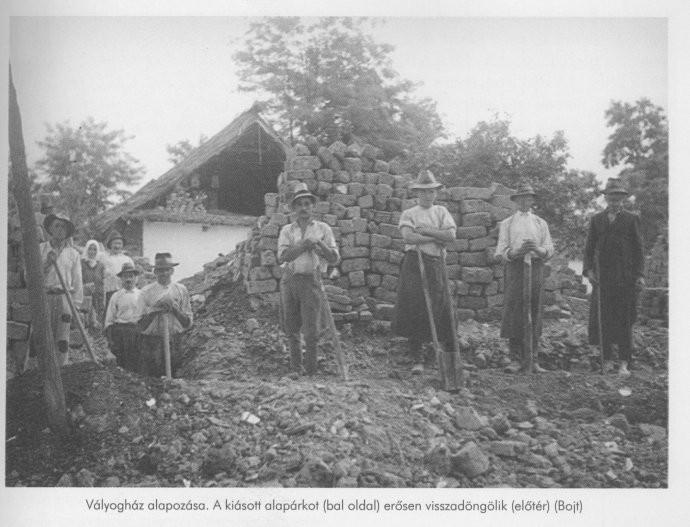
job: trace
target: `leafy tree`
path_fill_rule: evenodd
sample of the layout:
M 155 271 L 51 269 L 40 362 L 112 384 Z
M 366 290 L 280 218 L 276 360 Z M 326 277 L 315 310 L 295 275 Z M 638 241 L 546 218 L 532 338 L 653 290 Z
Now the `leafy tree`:
M 187 139 L 181 140 L 174 144 L 170 144 L 166 145 L 166 150 L 169 156 L 168 160 L 171 164 L 176 165 L 180 163 L 185 158 L 196 148 L 205 142 L 209 138 L 201 133 L 197 146 L 195 146 Z
M 618 166 L 623 167 L 620 176 L 629 186 L 634 199 L 634 207 L 640 213 L 645 244 L 647 248 L 652 246 L 657 236 L 665 231 L 668 225 L 668 122 L 663 108 L 655 105 L 647 98 L 643 98 L 632 104 L 613 100 L 606 112 L 607 126 L 614 129 L 604 150 L 602 162 L 607 168 Z
M 434 102 L 429 99 L 416 99 L 411 95 L 416 85 L 401 78 L 393 68 L 390 56 L 393 49 L 392 45 L 376 43 L 365 27 L 374 22 L 357 18 L 321 18 L 305 22 L 302 18 L 264 18 L 251 25 L 243 48 L 233 56 L 240 67 L 240 90 L 257 93 L 264 98 L 264 107 L 279 124 L 282 132 L 294 142 L 297 136 L 312 135 L 327 143 L 339 139 L 347 142 L 356 139 L 378 145 L 390 157 L 409 149 L 418 150 L 425 148 L 442 135 L 442 124 Z
M 489 186 L 493 183 L 499 183 L 514 189 L 522 182 L 531 184 L 538 195 L 536 206 L 539 213 L 548 223 L 560 250 L 564 250 L 573 255 L 578 254 L 583 247 L 586 231 L 586 213 L 596 208 L 596 200 L 598 185 L 595 174 L 586 171 L 566 170 L 566 164 L 569 156 L 567 140 L 560 130 L 549 139 L 538 135 L 527 139 L 521 139 L 511 134 L 509 121 L 496 116 L 493 120 L 479 122 L 465 139 L 457 140 L 454 144 L 438 146 L 431 149 L 428 154 L 415 160 L 416 165 L 433 167 L 447 186 Z
M 135 184 L 140 180 L 143 170 L 138 161 L 124 150 L 124 145 L 132 137 L 126 135 L 123 130 L 108 130 L 107 122 L 97 122 L 90 116 L 76 128 L 65 122 L 47 126 L 48 136 L 38 143 L 44 150 L 44 156 L 36 164 L 39 183 L 42 191 L 53 194 L 56 198 L 56 208 L 66 211 L 78 227 L 83 226 L 88 218 L 100 213 L 120 199 L 132 194 L 124 188 Z

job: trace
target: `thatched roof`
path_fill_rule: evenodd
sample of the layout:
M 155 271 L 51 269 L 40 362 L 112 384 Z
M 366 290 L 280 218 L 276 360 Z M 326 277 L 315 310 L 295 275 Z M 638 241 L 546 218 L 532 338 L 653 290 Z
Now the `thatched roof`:
M 229 125 L 195 149 L 179 163 L 161 176 L 149 182 L 129 198 L 106 211 L 92 220 L 92 225 L 95 231 L 101 233 L 107 232 L 119 218 L 132 215 L 134 211 L 171 192 L 186 177 L 212 159 L 232 147 L 251 126 L 256 125 L 267 135 L 277 143 L 287 153 L 289 148 L 275 133 L 270 126 L 259 114 L 259 107 L 255 104 L 248 110 L 236 117 Z

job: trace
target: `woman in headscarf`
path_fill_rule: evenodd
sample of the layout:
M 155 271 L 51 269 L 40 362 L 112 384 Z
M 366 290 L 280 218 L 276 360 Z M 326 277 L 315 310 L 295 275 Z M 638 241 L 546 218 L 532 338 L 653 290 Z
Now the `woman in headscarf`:
M 104 265 L 102 261 L 103 256 L 100 250 L 99 243 L 95 240 L 89 240 L 86 244 L 81 263 L 82 267 L 82 279 L 84 286 L 84 296 L 92 296 L 92 307 L 87 318 L 89 327 L 99 328 L 104 318 L 105 303 L 104 298 Z

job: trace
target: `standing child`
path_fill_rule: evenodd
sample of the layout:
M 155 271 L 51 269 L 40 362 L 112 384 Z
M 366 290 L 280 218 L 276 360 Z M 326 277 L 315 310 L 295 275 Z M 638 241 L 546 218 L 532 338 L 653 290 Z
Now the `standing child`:
M 141 316 L 141 312 L 139 300 L 141 292 L 135 285 L 137 277 L 139 273 L 133 265 L 125 262 L 117 276 L 122 280 L 123 288 L 113 294 L 108 305 L 105 321 L 105 331 L 111 351 L 117 360 L 117 364 L 125 369 L 136 371 L 139 361 L 139 333 L 138 322 Z

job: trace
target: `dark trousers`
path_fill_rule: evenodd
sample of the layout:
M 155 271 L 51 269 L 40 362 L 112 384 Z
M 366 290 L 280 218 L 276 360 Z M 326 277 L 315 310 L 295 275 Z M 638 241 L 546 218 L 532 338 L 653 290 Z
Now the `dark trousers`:
M 139 363 L 139 329 L 136 323 L 126 324 L 116 323 L 111 326 L 110 331 L 110 337 L 112 344 L 111 351 L 117 360 L 117 364 L 123 368 L 132 371 L 136 371 Z

